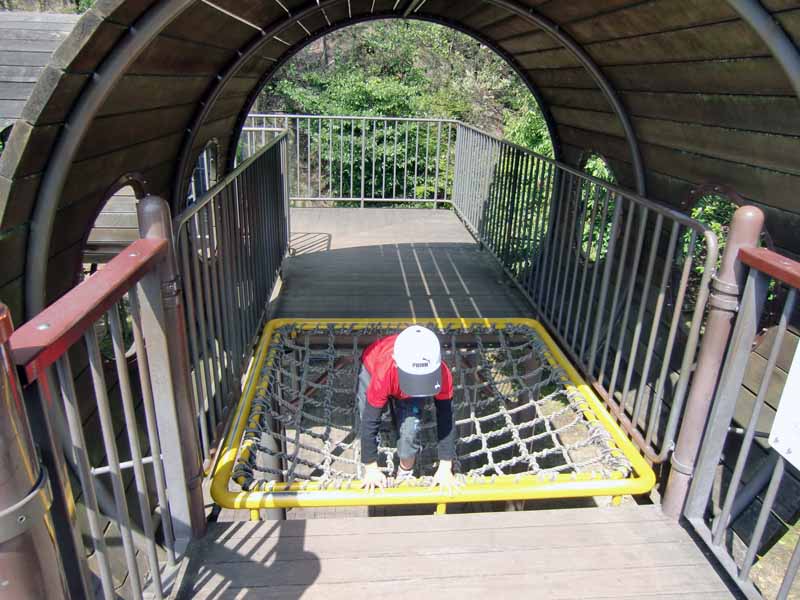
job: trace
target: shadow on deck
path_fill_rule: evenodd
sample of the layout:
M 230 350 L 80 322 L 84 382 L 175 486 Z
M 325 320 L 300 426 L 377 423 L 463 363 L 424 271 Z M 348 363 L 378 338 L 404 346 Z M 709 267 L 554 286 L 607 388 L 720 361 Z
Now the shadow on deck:
M 505 276 L 489 254 L 481 250 L 453 212 L 447 210 L 403 209 L 293 209 L 291 219 L 293 256 L 285 261 L 282 288 L 272 307 L 272 317 L 318 318 L 493 317 L 531 316 L 531 308 Z

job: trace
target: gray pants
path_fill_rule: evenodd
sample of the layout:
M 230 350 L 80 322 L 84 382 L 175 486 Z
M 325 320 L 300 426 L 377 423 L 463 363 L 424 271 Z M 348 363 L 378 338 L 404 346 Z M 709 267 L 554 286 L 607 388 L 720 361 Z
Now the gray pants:
M 397 445 L 398 457 L 402 460 L 407 460 L 415 456 L 421 448 L 420 431 L 421 416 L 426 398 L 410 398 L 402 400 L 390 398 L 389 405 L 397 437 Z M 367 400 L 367 390 L 372 376 L 362 364 L 358 375 L 357 397 L 359 417 L 363 415 Z

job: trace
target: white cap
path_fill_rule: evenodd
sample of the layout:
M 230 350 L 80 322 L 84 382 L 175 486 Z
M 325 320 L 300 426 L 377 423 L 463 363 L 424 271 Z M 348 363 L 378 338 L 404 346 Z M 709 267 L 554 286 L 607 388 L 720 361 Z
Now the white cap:
M 402 331 L 395 340 L 393 355 L 394 361 L 398 368 L 398 374 L 400 389 L 408 396 L 416 397 L 435 396 L 441 389 L 441 348 L 439 340 L 433 332 L 423 326 L 413 325 Z

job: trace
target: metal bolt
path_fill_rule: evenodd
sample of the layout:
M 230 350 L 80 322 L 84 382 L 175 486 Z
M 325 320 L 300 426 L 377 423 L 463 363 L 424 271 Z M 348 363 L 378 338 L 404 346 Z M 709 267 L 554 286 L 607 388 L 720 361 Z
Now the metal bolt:
M 5 588 L 9 586 L 10 585 L 10 581 L 8 580 L 0 580 L 0 588 Z
M 17 522 L 20 524 L 22 524 L 26 521 L 27 517 L 24 515 L 19 515 L 17 518 Z
M 42 323 L 36 327 L 37 330 L 44 331 L 50 328 L 52 326 L 48 323 Z

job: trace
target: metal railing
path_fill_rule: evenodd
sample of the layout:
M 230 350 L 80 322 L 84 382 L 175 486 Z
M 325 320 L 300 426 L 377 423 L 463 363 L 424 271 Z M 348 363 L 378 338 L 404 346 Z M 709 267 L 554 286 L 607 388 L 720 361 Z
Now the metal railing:
M 792 441 L 797 442 L 797 386 L 787 383 L 776 407 L 776 386 L 781 386 L 784 376 L 779 371 L 790 370 L 789 378 L 800 376 L 800 353 L 796 352 L 793 360 L 787 355 L 786 335 L 788 325 L 796 319 L 797 292 L 800 287 L 800 264 L 764 248 L 746 248 L 739 251 L 740 268 L 749 269 L 729 347 L 711 411 L 684 513 L 694 528 L 748 598 L 768 597 L 783 600 L 789 596 L 800 565 L 800 543 L 796 541 L 795 519 L 800 508 L 796 487 L 798 479 L 797 460 L 792 457 Z M 761 331 L 761 318 L 768 295 L 780 304 L 780 320 L 770 335 L 772 345 L 762 372 L 747 386 L 757 391 L 754 398 L 742 399 L 742 388 L 746 375 L 751 373 L 752 349 Z M 782 550 L 775 545 L 786 532 L 789 547 Z M 756 560 L 767 565 L 760 576 L 754 575 Z
M 185 303 L 196 414 L 198 418 L 204 458 L 208 458 L 232 400 L 237 401 L 241 390 L 241 377 L 247 366 L 284 257 L 288 249 L 287 148 L 288 136 L 285 132 L 276 136 L 174 219 L 174 228 Z
M 246 158 L 283 131 L 288 130 L 291 134 L 289 145 L 289 191 L 291 202 L 337 203 L 353 203 L 363 207 L 367 204 L 382 203 L 411 203 L 416 206 L 426 205 L 434 208 L 452 198 L 456 121 L 445 119 L 277 114 L 250 114 L 245 122 L 239 144 L 239 158 Z
M 53 484 L 62 503 L 61 517 L 55 521 L 67 530 L 55 536 L 63 556 L 72 556 L 74 561 L 65 571 L 69 588 L 83 597 L 94 597 L 95 583 L 90 573 L 88 555 L 99 582 L 100 594 L 110 600 L 120 594 L 140 598 L 145 592 L 158 599 L 166 596 L 163 573 L 175 564 L 176 537 L 187 543 L 190 483 L 186 479 L 187 432 L 179 430 L 171 378 L 160 270 L 169 256 L 169 243 L 164 238 L 135 241 L 109 263 L 17 330 L 11 337 L 12 357 L 26 377 L 27 391 L 40 397 L 28 405 L 38 405 L 47 435 L 37 441 L 51 460 L 48 470 L 56 475 Z M 74 512 L 75 501 L 82 503 L 88 531 L 81 536 Z M 125 355 L 131 338 L 136 351 L 133 359 Z M 112 563 L 123 561 L 126 573 L 115 572 Z M 182 446 L 162 441 L 184 439 Z M 115 547 L 122 544 L 122 557 Z M 121 319 L 122 310 L 131 318 Z M 62 450 L 68 461 L 61 461 Z
M 616 417 L 651 461 L 662 462 L 668 458 L 677 432 L 697 350 L 710 279 L 716 269 L 717 239 L 707 228 L 681 213 L 459 122 L 457 129 L 453 206 L 474 236 L 495 256 L 508 275 L 538 310 L 538 314 L 586 377 L 603 396 Z M 702 278 L 689 285 L 698 256 L 702 256 Z

